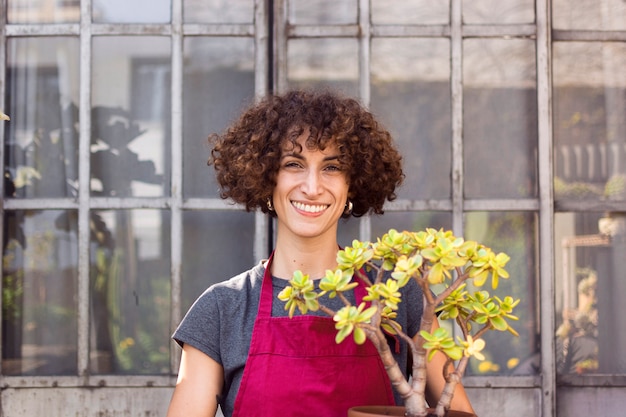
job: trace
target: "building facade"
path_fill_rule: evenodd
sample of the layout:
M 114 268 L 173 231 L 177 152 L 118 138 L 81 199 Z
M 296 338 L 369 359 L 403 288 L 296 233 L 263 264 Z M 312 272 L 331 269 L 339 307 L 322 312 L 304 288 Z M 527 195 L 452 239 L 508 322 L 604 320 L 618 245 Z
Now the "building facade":
M 191 303 L 210 284 L 229 278 L 270 254 L 274 227 L 270 218 L 221 200 L 212 172 L 207 166 L 209 133 L 222 131 L 244 107 L 265 94 L 295 88 L 332 88 L 359 99 L 379 117 L 392 133 L 404 157 L 406 180 L 384 215 L 353 219 L 340 224 L 340 245 L 355 239 L 374 239 L 389 229 L 445 228 L 510 254 L 510 276 L 497 290 L 520 298 L 518 338 L 489 335 L 485 352 L 487 360 L 470 364 L 464 382 L 480 417 L 511 415 L 574 417 L 622 414 L 626 403 L 626 328 L 621 319 L 626 313 L 626 106 L 626 1 L 617 0 L 0 0 L 0 109 L 12 119 L 0 122 L 3 180 L 1 196 L 3 254 L 0 389 L 0 415 L 14 417 L 41 415 L 164 416 L 176 379 L 180 350 L 169 337 Z

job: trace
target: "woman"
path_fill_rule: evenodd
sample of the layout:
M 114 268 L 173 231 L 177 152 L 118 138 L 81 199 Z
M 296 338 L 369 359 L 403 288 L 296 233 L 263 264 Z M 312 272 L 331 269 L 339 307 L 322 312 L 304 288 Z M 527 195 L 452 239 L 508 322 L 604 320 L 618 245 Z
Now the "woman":
M 357 101 L 329 93 L 293 91 L 281 96 L 270 96 L 248 110 L 222 135 L 212 135 L 214 145 L 210 162 L 215 166 L 222 197 L 244 205 L 248 211 L 259 209 L 276 218 L 276 246 L 270 259 L 231 279 L 212 286 L 194 303 L 173 336 L 183 349 L 177 384 L 167 417 L 213 416 L 219 403 L 225 416 L 345 416 L 347 408 L 354 405 L 402 403 L 393 391 L 376 351 L 370 343 L 360 346 L 348 341 L 336 345 L 333 318 L 310 315 L 289 319 L 282 304 L 276 297 L 297 269 L 314 278 L 322 278 L 326 270 L 336 268 L 338 220 L 342 217 L 361 216 L 367 213 L 382 214 L 385 201 L 395 199 L 395 189 L 402 182 L 401 157 L 394 147 L 390 134 Z M 397 319 L 410 335 L 418 331 L 422 307 L 419 287 L 413 283 L 405 288 Z M 429 383 L 435 392 L 441 392 L 443 356 L 429 365 Z M 390 340 L 402 369 L 407 369 L 407 347 L 404 342 Z M 473 412 L 461 386 L 455 393 L 453 408 Z M 339 307 L 339 298 L 323 300 L 332 308 Z M 358 287 L 351 296 L 358 301 L 361 296 Z

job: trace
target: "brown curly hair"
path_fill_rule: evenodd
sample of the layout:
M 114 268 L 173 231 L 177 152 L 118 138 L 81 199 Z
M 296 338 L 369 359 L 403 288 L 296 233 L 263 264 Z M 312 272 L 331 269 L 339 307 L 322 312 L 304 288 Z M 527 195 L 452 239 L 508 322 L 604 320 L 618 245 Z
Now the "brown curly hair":
M 267 201 L 272 195 L 280 163 L 282 145 L 288 140 L 297 148 L 301 148 L 296 141 L 308 129 L 309 135 L 305 143 L 308 149 L 324 149 L 331 144 L 335 144 L 340 154 L 339 161 L 346 169 L 349 186 L 349 198 L 353 205 L 352 216 L 359 217 L 371 211 L 382 215 L 385 200 L 393 201 L 396 197 L 395 188 L 401 184 L 404 177 L 401 165 L 401 156 L 394 146 L 390 133 L 381 126 L 370 112 L 365 109 L 354 99 L 342 97 L 335 93 L 324 91 L 290 91 L 283 95 L 270 95 L 244 112 L 237 121 L 222 134 L 213 134 L 208 138 L 213 147 L 208 164 L 214 166 L 221 189 L 220 196 L 244 205 L 248 212 L 258 208 L 268 214 Z

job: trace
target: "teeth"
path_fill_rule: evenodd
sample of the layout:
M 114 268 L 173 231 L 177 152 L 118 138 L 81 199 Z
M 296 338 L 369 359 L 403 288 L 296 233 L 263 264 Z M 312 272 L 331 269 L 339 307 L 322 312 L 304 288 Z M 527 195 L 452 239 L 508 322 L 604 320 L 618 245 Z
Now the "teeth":
M 316 213 L 320 212 L 324 210 L 329 206 L 325 205 L 313 205 L 305 204 L 298 202 L 295 201 L 291 203 L 299 210 L 306 211 L 304 212 Z

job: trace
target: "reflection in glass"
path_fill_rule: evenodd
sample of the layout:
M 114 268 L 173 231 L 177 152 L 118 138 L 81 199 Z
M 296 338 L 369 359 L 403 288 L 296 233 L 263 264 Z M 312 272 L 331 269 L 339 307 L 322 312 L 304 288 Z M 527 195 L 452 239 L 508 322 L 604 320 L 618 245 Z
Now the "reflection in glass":
M 532 23 L 535 21 L 534 8 L 534 0 L 463 0 L 463 23 L 468 24 L 517 24 Z
M 72 23 L 80 21 L 80 0 L 65 0 L 61 1 L 47 0 L 7 0 L 7 23 L 14 24 L 64 23 Z
M 164 37 L 96 37 L 93 41 L 91 183 L 92 195 L 124 197 L 154 197 L 169 194 L 169 166 L 171 126 L 170 45 L 169 39 Z
M 171 0 L 93 0 L 92 7 L 92 20 L 97 23 L 168 23 L 171 19 Z
M 436 1 L 428 0 L 372 0 L 371 5 L 372 23 L 377 24 L 391 25 L 412 24 L 449 24 L 450 0 L 440 0 Z
M 2 374 L 7 375 L 74 375 L 77 371 L 77 270 L 78 266 L 77 217 L 75 212 L 46 210 L 48 211 L 5 211 L 4 216 L 4 227 L 2 293 Z
M 521 336 L 515 337 L 497 332 L 488 332 L 485 336 L 486 346 L 483 352 L 487 359 L 484 363 L 471 358 L 468 375 L 502 375 L 513 374 L 517 375 L 538 374 L 540 370 L 539 351 L 539 321 L 536 315 L 538 298 L 538 263 L 536 258 L 537 248 L 537 218 L 535 213 L 509 212 L 466 212 L 464 237 L 469 240 L 475 240 L 491 248 L 495 253 L 506 252 L 511 258 L 506 267 L 510 275 L 509 279 L 500 279 L 498 288 L 494 290 L 488 285 L 481 287 L 492 295 L 503 297 L 509 295 L 521 300 L 515 309 L 515 314 L 520 320 L 510 324 Z
M 354 39 L 320 38 L 322 39 L 291 39 L 288 44 L 288 79 L 290 88 L 328 88 L 340 91 L 349 96 L 358 97 L 358 40 Z
M 253 23 L 254 19 L 254 1 L 246 0 L 184 0 L 183 5 L 184 23 L 205 23 L 232 24 Z
M 463 114 L 465 187 L 464 193 L 467 198 L 519 198 L 536 197 L 538 193 L 537 176 L 537 117 L 535 48 L 533 40 L 513 40 L 469 39 L 464 42 L 464 88 L 463 92 L 464 108 Z
M 118 211 L 97 211 L 92 213 L 91 221 L 90 264 L 90 295 L 91 303 L 90 366 L 91 372 L 98 374 L 169 374 L 170 278 L 170 216 L 168 211 L 150 210 L 122 210 Z
M 622 354 L 626 348 L 626 330 L 623 324 L 623 318 L 626 313 L 624 298 L 626 291 L 626 281 L 623 273 L 626 268 L 626 215 L 622 213 L 556 213 L 555 218 L 555 231 L 556 315 L 557 330 L 556 337 L 557 373 L 562 374 L 626 374 L 626 357 Z
M 626 3 L 622 0 L 552 0 L 552 20 L 554 29 L 569 30 L 626 30 Z
M 449 41 L 444 39 L 382 39 L 376 38 L 372 40 L 371 87 L 371 108 L 389 130 L 396 141 L 403 155 L 403 168 L 407 175 L 403 184 L 398 193 L 399 198 L 418 199 L 448 199 L 451 194 L 450 182 L 451 170 L 451 133 L 450 64 Z
M 451 230 L 452 226 L 452 218 L 451 213 L 447 212 L 391 212 L 387 211 L 383 216 L 372 216 L 371 220 L 372 228 L 372 241 L 386 233 L 392 228 L 401 231 L 420 231 L 429 228 Z
M 254 213 L 248 213 L 241 211 L 216 211 L 212 212 L 192 211 L 185 211 L 183 215 L 183 247 L 182 308 L 183 314 L 199 296 L 212 284 L 227 280 L 234 276 L 251 268 L 255 265 L 253 253 L 254 235 Z
M 76 196 L 78 172 L 77 160 L 78 150 L 78 107 L 79 57 L 79 39 L 74 37 L 10 37 L 7 42 L 7 53 L 6 106 L 3 111 L 11 116 L 11 122 L 1 124 L 5 131 L 5 196 L 24 198 L 65 197 Z
M 355 24 L 357 21 L 357 13 L 358 9 L 357 0 L 288 0 L 288 5 L 289 15 L 288 19 L 290 24 L 305 25 L 321 25 L 344 24 Z
M 254 43 L 252 38 L 235 37 L 186 37 L 184 42 L 183 111 L 183 196 L 188 197 L 218 197 L 219 193 L 213 167 L 206 167 L 210 151 L 207 139 L 210 133 L 220 133 L 241 111 L 244 104 L 252 103 L 254 96 Z
M 626 48 L 625 43 L 576 42 L 555 42 L 553 49 L 553 71 L 554 157 L 554 190 L 556 199 L 626 200 L 626 116 Z

